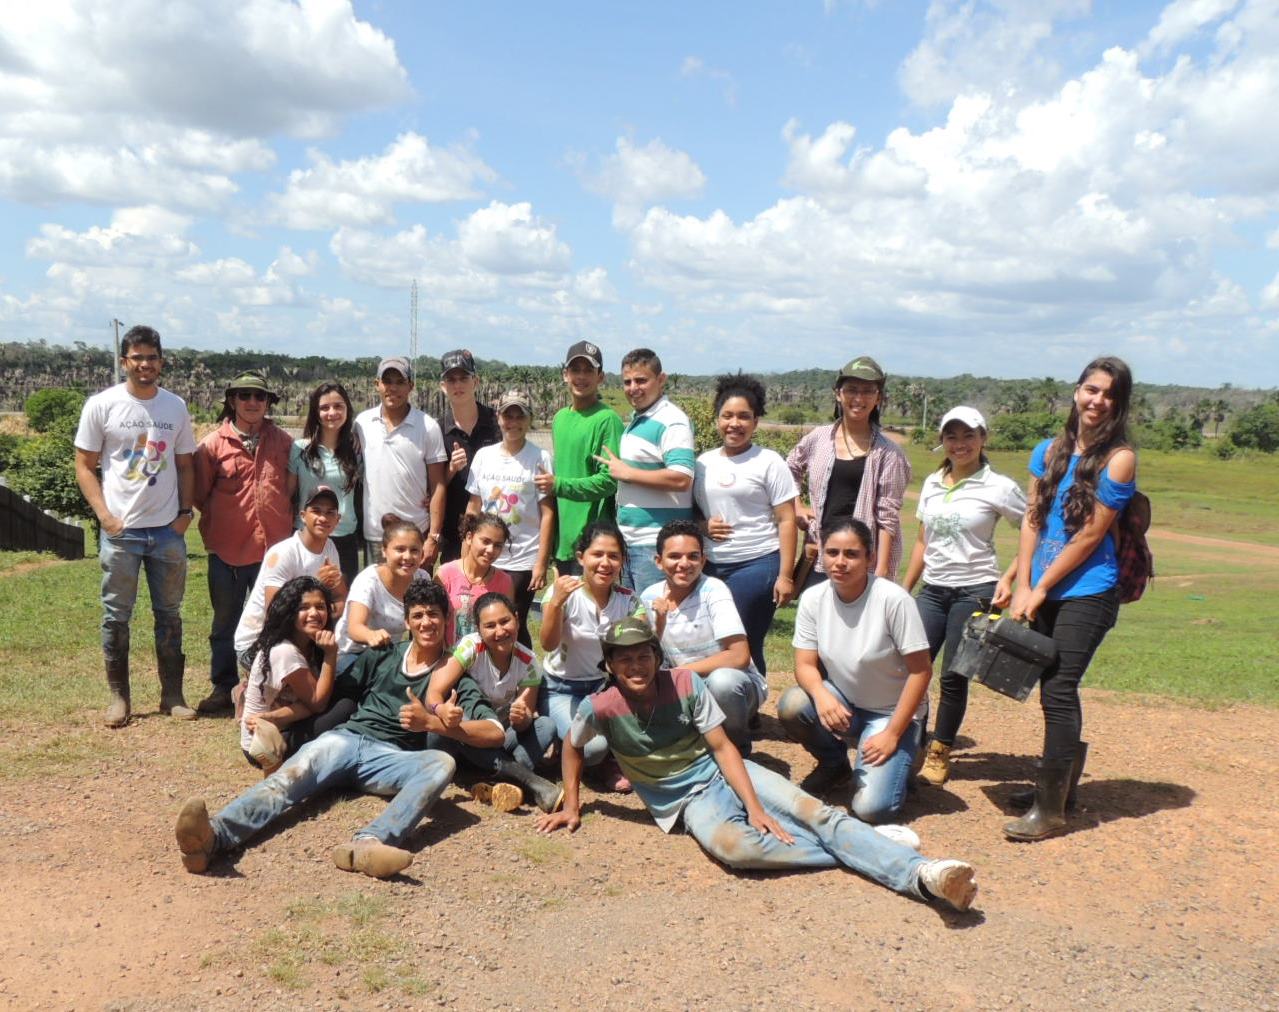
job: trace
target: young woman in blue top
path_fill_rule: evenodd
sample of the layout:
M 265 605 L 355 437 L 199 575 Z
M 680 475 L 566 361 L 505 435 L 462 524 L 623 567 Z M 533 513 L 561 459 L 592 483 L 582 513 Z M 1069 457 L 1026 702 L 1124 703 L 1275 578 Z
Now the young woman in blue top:
M 1004 826 L 1005 835 L 1016 840 L 1039 840 L 1065 828 L 1064 810 L 1070 788 L 1081 772 L 1084 752 L 1079 684 L 1095 651 L 1118 615 L 1118 569 L 1113 525 L 1135 492 L 1137 457 L 1128 440 L 1127 421 L 1132 383 L 1129 367 L 1117 357 L 1100 357 L 1082 371 L 1063 434 L 1039 444 L 1031 454 L 1028 507 L 1019 542 L 1018 583 L 1010 612 L 1015 619 L 1026 619 L 1057 642 L 1058 658 L 1041 679 L 1041 704 L 1045 719 L 1044 747 L 1031 808 L 1026 815 Z
M 330 537 L 338 551 L 341 572 L 348 588 L 360 570 L 358 552 L 362 541 L 355 509 L 357 485 L 362 478 L 363 460 L 354 426 L 354 412 L 347 392 L 341 383 L 329 381 L 320 384 L 310 394 L 302 438 L 294 441 L 289 462 L 289 471 L 297 476 L 300 503 L 305 503 L 316 486 L 323 484 L 337 491 L 341 516 Z

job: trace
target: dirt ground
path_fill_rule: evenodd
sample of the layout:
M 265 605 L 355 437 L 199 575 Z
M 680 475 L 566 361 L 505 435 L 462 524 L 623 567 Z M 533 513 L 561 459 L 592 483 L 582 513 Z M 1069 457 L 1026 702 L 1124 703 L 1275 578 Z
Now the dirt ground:
M 960 856 L 976 864 L 981 891 L 972 913 L 944 914 L 841 870 L 786 874 L 734 874 L 713 863 L 682 833 L 664 837 L 633 797 L 588 795 L 588 818 L 577 836 L 535 837 L 531 812 L 497 815 L 454 785 L 414 838 L 415 863 L 402 878 L 381 882 L 337 871 L 328 851 L 385 803 L 369 797 L 333 797 L 308 806 L 203 877 L 184 872 L 172 836 L 173 815 L 185 795 L 202 794 L 214 810 L 251 782 L 229 720 L 180 724 L 146 715 L 126 729 L 129 757 L 102 761 L 82 775 L 6 784 L 0 802 L 0 948 L 0 1005 L 24 1009 L 557 1008 L 967 1008 L 1279 1009 L 1279 874 L 1276 870 L 1279 712 L 1241 707 L 1214 711 L 1093 691 L 1085 694 L 1086 733 L 1094 746 L 1069 834 L 1036 845 L 1006 843 L 999 833 L 1007 797 L 1028 774 L 1040 734 L 1039 711 L 976 688 L 953 779 L 943 790 L 920 787 L 906 813 L 929 856 Z M 767 716 L 755 758 L 798 779 L 812 764 Z M 215 770 L 192 761 L 191 738 L 218 744 Z

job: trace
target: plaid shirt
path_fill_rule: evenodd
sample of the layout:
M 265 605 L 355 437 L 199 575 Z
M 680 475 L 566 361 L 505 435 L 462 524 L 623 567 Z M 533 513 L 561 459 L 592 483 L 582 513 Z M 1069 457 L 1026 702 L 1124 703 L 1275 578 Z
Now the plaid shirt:
M 853 516 L 867 525 L 877 550 L 880 529 L 886 531 L 893 537 L 888 563 L 888 577 L 896 581 L 902 550 L 902 538 L 900 514 L 906 487 L 911 479 L 911 468 L 905 453 L 877 427 L 873 427 L 873 444 L 866 460 L 864 475 Z M 807 537 L 815 541 L 823 519 L 823 511 L 836 455 L 835 440 L 841 422 L 830 425 L 818 427 L 804 436 L 787 457 L 787 464 L 797 484 L 809 497 L 815 516 L 815 522 Z M 824 573 L 824 563 L 819 552 L 816 562 L 816 569 Z

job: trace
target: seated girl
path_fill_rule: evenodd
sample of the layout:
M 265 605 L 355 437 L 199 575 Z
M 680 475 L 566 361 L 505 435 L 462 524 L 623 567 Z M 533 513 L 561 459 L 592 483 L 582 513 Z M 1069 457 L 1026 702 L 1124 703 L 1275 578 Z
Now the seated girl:
M 367 567 L 358 574 L 350 587 L 346 607 L 337 624 L 339 658 L 337 672 L 345 672 L 367 648 L 386 648 L 392 646 L 404 633 L 404 594 L 410 584 L 420 573 L 424 547 L 423 533 L 416 525 L 393 514 L 382 517 L 382 561 Z
M 447 644 L 450 648 L 475 630 L 472 604 L 484 594 L 495 592 L 511 597 L 513 587 L 511 577 L 494 565 L 509 541 L 509 528 L 504 520 L 492 513 L 467 514 L 463 517 L 461 556 L 457 560 L 441 565 L 436 578 L 448 593 L 451 607 Z

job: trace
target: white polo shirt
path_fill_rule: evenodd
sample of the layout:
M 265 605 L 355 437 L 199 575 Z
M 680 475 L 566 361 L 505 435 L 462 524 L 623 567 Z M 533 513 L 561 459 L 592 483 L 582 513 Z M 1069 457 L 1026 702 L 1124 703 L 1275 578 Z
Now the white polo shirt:
M 960 587 L 996 581 L 1001 575 L 994 544 L 994 531 L 1000 516 L 1019 529 L 1027 507 L 1026 497 L 1020 486 L 1009 477 L 996 473 L 987 464 L 969 477 L 945 486 L 940 470 L 930 474 L 923 483 L 916 513 L 924 532 L 924 582 L 935 586 Z
M 429 509 L 425 504 L 429 491 L 427 465 L 447 460 L 441 429 L 435 420 L 413 405 L 399 425 L 388 431 L 383 419 L 382 406 L 378 405 L 359 414 L 354 421 L 362 442 L 365 466 L 364 479 L 364 538 L 380 542 L 382 535 L 382 516 L 391 513 L 411 522 L 425 533 L 429 526 Z

